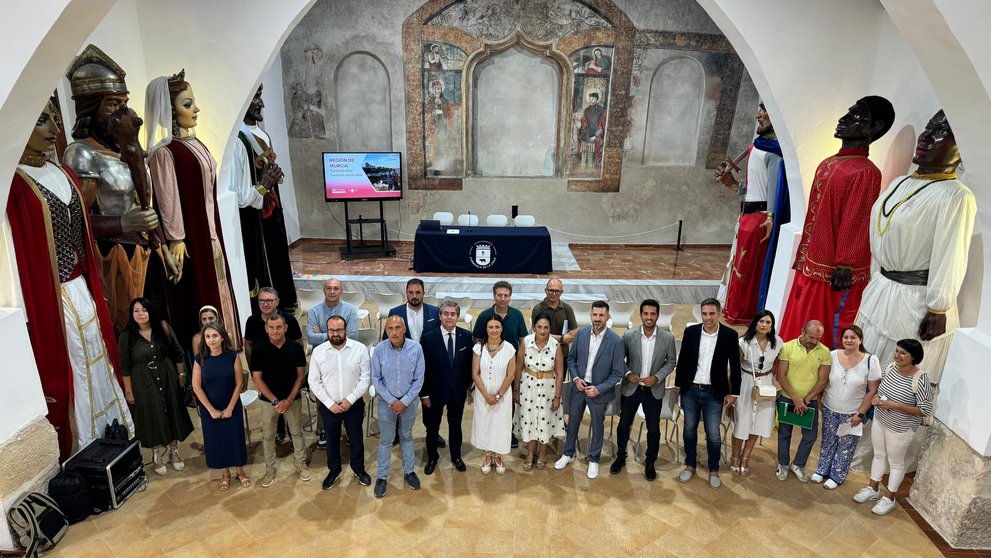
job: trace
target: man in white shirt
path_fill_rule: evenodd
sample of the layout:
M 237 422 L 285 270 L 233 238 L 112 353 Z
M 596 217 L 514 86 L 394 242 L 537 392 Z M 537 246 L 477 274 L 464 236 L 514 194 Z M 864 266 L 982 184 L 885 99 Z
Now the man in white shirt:
M 655 462 L 659 451 L 660 429 L 660 417 L 666 377 L 673 372 L 676 362 L 676 352 L 674 336 L 668 331 L 661 331 L 656 326 L 660 305 L 655 299 L 645 299 L 640 306 L 641 328 L 628 330 L 623 337 L 626 360 L 626 372 L 621 385 L 621 412 L 617 433 L 618 448 L 616 458 L 610 468 L 610 473 L 614 475 L 621 473 L 626 461 L 626 451 L 631 429 L 639 407 L 643 407 L 647 432 L 647 444 L 644 466 L 645 477 L 649 481 L 656 480 Z
M 343 424 L 350 442 L 350 466 L 359 483 L 365 486 L 370 485 L 371 479 L 364 466 L 364 451 L 362 425 L 365 406 L 363 397 L 370 384 L 370 362 L 369 353 L 365 345 L 346 336 L 347 322 L 342 316 L 332 316 L 327 321 L 328 341 L 321 344 L 314 349 L 311 357 L 308 380 L 311 391 L 320 401 L 319 409 L 327 436 L 327 461 L 329 472 L 322 485 L 323 490 L 330 489 L 339 477 L 342 469 L 340 448 L 341 428 Z
M 570 391 L 568 409 L 569 416 L 565 446 L 562 456 L 555 464 L 555 469 L 564 469 L 575 457 L 578 434 L 586 406 L 590 413 L 592 434 L 588 454 L 589 461 L 588 478 L 593 479 L 598 476 L 600 455 L 603 441 L 606 405 L 615 398 L 615 388 L 622 378 L 625 369 L 623 344 L 619 336 L 606 327 L 609 316 L 609 305 L 604 301 L 597 301 L 592 304 L 590 315 L 592 325 L 579 329 L 567 361 L 567 369 L 572 380 L 565 389 Z
M 723 408 L 733 405 L 740 393 L 741 380 L 739 338 L 737 332 L 729 327 L 720 325 L 718 318 L 721 306 L 717 300 L 709 297 L 700 304 L 702 323 L 686 327 L 676 368 L 675 392 L 680 398 L 680 404 L 684 418 L 685 469 L 679 476 L 680 482 L 687 482 L 695 475 L 699 423 L 701 418 L 705 429 L 710 488 L 720 489 L 719 466 L 721 446 L 720 425 Z

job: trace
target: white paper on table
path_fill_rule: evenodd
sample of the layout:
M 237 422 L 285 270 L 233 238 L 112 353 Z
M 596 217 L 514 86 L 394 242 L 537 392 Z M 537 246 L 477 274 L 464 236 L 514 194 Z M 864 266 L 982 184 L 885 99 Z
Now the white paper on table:
M 843 423 L 841 423 L 837 430 L 837 436 L 844 436 L 849 435 L 862 436 L 863 432 L 863 428 L 864 424 L 862 422 L 855 426 L 851 425 L 848 421 Z
M 445 230 L 447 234 L 460 234 L 460 229 L 450 228 L 449 228 Z

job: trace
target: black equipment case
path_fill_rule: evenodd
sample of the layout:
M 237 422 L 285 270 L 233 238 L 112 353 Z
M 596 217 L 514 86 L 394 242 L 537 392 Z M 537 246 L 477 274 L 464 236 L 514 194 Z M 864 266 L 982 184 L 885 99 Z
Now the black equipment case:
M 145 487 L 147 482 L 139 442 L 102 438 L 98 438 L 70 458 L 63 466 L 63 470 L 79 473 L 84 477 L 89 490 L 92 507 L 105 511 L 118 508 L 136 491 Z

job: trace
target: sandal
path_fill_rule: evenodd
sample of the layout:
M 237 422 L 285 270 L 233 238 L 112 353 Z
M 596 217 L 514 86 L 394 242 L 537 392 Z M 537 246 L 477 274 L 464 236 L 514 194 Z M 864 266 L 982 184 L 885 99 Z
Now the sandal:
M 177 446 L 170 446 L 168 455 L 169 459 L 175 471 L 181 471 L 185 468 L 185 463 L 179 454 Z
M 740 471 L 741 476 L 745 477 L 749 477 L 751 473 L 751 468 L 749 464 L 749 457 L 743 457 L 742 460 L 742 465 Z
M 537 470 L 543 470 L 546 465 L 546 446 L 541 448 L 538 454 L 537 460 L 535 466 Z
M 533 468 L 534 456 L 533 451 L 528 451 L 527 455 L 523 463 L 522 467 L 524 471 L 529 471 Z
M 230 472 L 226 472 L 222 474 L 222 475 L 219 487 L 221 491 L 225 491 L 229 490 L 231 478 Z
M 730 468 L 733 476 L 739 476 L 742 474 L 740 464 L 739 466 L 740 461 L 740 457 L 731 457 L 731 464 Z
M 163 449 L 161 454 L 159 453 L 159 449 L 155 448 L 153 451 L 153 471 L 159 475 L 166 475 L 168 470 L 166 464 L 167 450 Z
M 240 474 L 235 476 L 239 481 L 241 488 L 249 488 L 253 485 L 250 479 L 246 474 Z

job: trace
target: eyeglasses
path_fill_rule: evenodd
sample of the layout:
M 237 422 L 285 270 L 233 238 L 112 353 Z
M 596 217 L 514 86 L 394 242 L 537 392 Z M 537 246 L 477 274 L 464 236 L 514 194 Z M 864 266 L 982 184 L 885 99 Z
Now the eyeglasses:
M 563 293 L 563 290 L 553 289 L 545 289 L 546 294 L 555 294 L 559 295 Z
M 272 304 L 276 303 L 278 299 L 258 299 L 258 303 L 261 304 Z
M 346 331 L 347 330 L 342 328 L 339 328 L 335 329 L 328 329 L 328 332 L 331 333 L 342 333 Z
M 765 360 L 765 356 L 761 355 L 758 361 L 758 369 L 763 372 L 763 367 Z
M 441 314 L 442 316 L 451 317 L 458 317 L 458 313 L 456 312 L 442 312 Z

